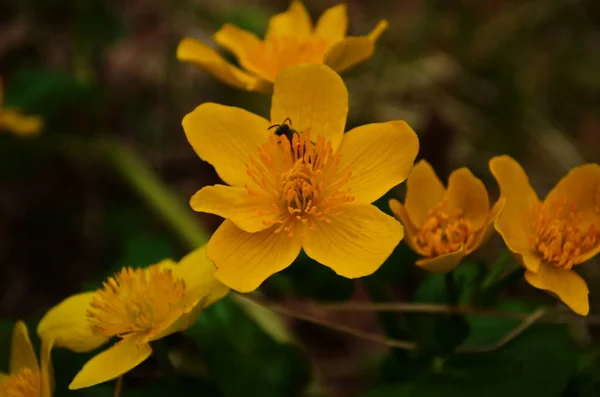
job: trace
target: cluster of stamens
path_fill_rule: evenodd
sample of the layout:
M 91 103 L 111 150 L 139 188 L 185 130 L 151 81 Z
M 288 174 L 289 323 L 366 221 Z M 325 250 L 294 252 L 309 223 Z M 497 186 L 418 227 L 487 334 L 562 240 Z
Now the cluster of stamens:
M 552 264 L 557 268 L 570 269 L 574 266 L 578 256 L 585 253 L 595 246 L 598 240 L 598 230 L 594 224 L 584 227 L 581 213 L 577 212 L 575 207 L 568 209 L 563 206 L 559 206 L 552 212 L 539 202 L 533 209 L 533 228 L 534 232 L 531 238 L 531 245 L 541 255 L 543 259 Z
M 134 334 L 148 334 L 161 330 L 176 315 L 182 311 L 182 306 L 185 295 L 185 282 L 181 279 L 175 279 L 170 269 L 163 269 L 155 265 L 148 268 L 124 268 L 113 277 L 109 278 L 97 292 L 87 313 L 92 331 L 109 337 L 116 336 L 124 338 Z
M 343 187 L 350 178 L 351 172 L 348 167 L 341 169 L 339 155 L 334 152 L 330 142 L 326 142 L 324 136 L 319 136 L 314 144 L 310 139 L 310 132 L 294 133 L 291 141 L 284 135 L 280 137 L 270 136 L 268 141 L 258 149 L 258 159 L 251 157 L 246 171 L 256 186 L 247 185 L 246 189 L 250 195 L 263 198 L 271 203 L 270 210 L 256 210 L 262 215 L 272 215 L 272 220 L 264 222 L 268 226 L 275 225 L 274 233 L 285 232 L 292 237 L 298 224 L 307 225 L 311 230 L 315 230 L 317 222 L 331 223 L 333 218 L 341 213 L 341 205 L 355 200 Z
M 0 384 L 0 396 L 5 397 L 38 397 L 40 394 L 40 373 L 29 368 L 25 368 L 14 374 L 12 374 Z
M 423 225 L 417 233 L 415 239 L 415 243 L 421 250 L 425 256 L 433 257 L 459 251 L 462 247 L 470 247 L 474 240 L 475 235 L 470 221 L 463 216 L 462 210 L 456 209 L 451 213 L 446 212 L 440 204 L 433 209 L 429 211 Z

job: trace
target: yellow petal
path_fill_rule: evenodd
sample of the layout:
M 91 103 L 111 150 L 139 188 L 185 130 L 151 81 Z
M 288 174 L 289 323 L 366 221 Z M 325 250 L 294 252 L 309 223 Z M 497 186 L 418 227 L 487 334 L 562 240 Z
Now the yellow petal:
M 272 209 L 273 205 L 272 201 L 268 201 L 262 196 L 257 197 L 251 196 L 245 188 L 220 185 L 205 186 L 191 198 L 190 205 L 195 211 L 211 213 L 230 220 L 243 230 L 251 233 L 263 230 L 269 227 L 265 223 L 272 220 L 274 217 Z
M 477 234 L 474 243 L 469 247 L 467 247 L 467 255 L 469 254 L 482 245 L 485 244 L 492 238 L 495 231 L 494 224 L 505 203 L 505 198 L 500 198 L 493 206 L 483 227 Z
M 23 369 L 28 368 L 35 372 L 39 370 L 37 358 L 30 340 L 28 330 L 26 324 L 22 321 L 17 321 L 13 329 L 11 341 L 11 349 L 9 370 L 11 374 L 17 373 Z
M 328 9 L 322 14 L 317 23 L 315 29 L 315 35 L 319 36 L 331 42 L 339 41 L 344 38 L 346 34 L 348 21 L 347 12 L 347 4 L 339 4 Z
M 485 224 L 490 212 L 489 197 L 485 185 L 466 168 L 463 167 L 452 172 L 449 178 L 448 187 L 445 197 L 447 201 L 445 205 L 449 212 L 458 209 L 462 210 L 464 217 L 470 221 L 474 230 L 480 230 Z
M 39 134 L 43 126 L 43 119 L 38 116 L 33 116 L 25 115 L 15 109 L 0 109 L 0 130 L 6 130 L 21 136 L 31 136 Z
M 355 203 L 366 204 L 371 203 L 379 198 L 392 188 L 402 182 L 408 177 L 419 149 L 418 137 L 405 121 L 393 121 L 382 123 L 370 124 L 354 128 L 345 135 L 339 148 L 340 160 L 340 168 L 349 167 L 351 171 L 350 180 L 344 185 L 344 189 L 350 189 L 349 194 L 355 198 Z
M 51 360 L 51 351 L 53 346 L 53 342 L 46 339 L 42 339 L 41 348 L 40 370 L 41 382 L 41 397 L 52 397 L 54 388 L 54 383 L 53 368 Z
M 146 343 L 137 343 L 133 338 L 124 339 L 90 359 L 77 374 L 69 386 L 70 390 L 85 388 L 114 379 L 124 374 L 132 369 L 148 358 L 152 352 L 150 345 Z
M 443 200 L 445 194 L 445 190 L 444 186 L 429 163 L 424 160 L 420 160 L 412 169 L 407 181 L 406 199 L 404 205 L 407 212 L 413 224 L 418 228 L 422 227 L 428 212 Z
M 241 66 L 245 69 L 253 72 L 256 74 L 252 64 L 248 62 L 248 53 L 256 50 L 262 44 L 259 38 L 251 32 L 241 29 L 234 25 L 230 24 L 224 24 L 213 36 L 213 40 L 222 47 L 234 54 L 237 58 Z
M 403 237 L 403 227 L 397 220 L 381 211 L 373 205 L 348 205 L 341 208 L 342 214 L 333 217 L 331 223 L 319 222 L 315 223 L 316 230 L 305 229 L 305 234 L 302 238 L 302 246 L 309 257 L 330 268 L 343 277 L 354 278 L 370 275 L 378 269 L 389 256 Z
M 425 255 L 418 245 L 415 243 L 418 230 L 411 221 L 405 208 L 398 200 L 394 199 L 389 199 L 389 205 L 391 210 L 394 215 L 402 224 L 404 228 L 405 236 L 404 242 L 414 251 L 421 255 Z
M 183 38 L 177 49 L 177 59 L 183 62 L 191 63 L 199 67 L 208 73 L 225 83 L 238 88 L 254 91 L 265 91 L 265 85 L 257 77 L 243 71 L 228 62 L 212 48 L 192 38 Z
M 271 123 L 261 117 L 242 109 L 211 103 L 203 103 L 183 118 L 182 124 L 188 140 L 198 156 L 203 160 L 213 165 L 221 178 L 229 185 L 243 187 L 252 180 L 246 175 L 246 169 L 250 156 L 258 156 L 258 147 L 267 141 L 268 136 L 273 133 L 267 130 Z
M 247 233 L 237 227 L 231 221 L 225 220 L 213 235 L 207 246 L 207 257 L 215 264 L 218 269 L 214 274 L 216 278 L 229 287 L 240 292 L 250 292 L 259 287 L 262 282 L 272 275 L 288 267 L 297 257 L 301 248 L 299 236 L 299 231 L 293 237 L 289 237 L 285 231 L 274 233 L 274 228 L 255 233 Z
M 302 39 L 309 38 L 312 33 L 312 23 L 309 14 L 301 1 L 297 0 L 292 0 L 292 1 L 287 11 L 275 15 L 270 18 L 266 35 L 266 40 L 275 40 L 281 37 L 296 37 Z
M 202 299 L 195 304 L 189 311 L 183 314 L 172 323 L 166 328 L 160 332 L 144 340 L 144 342 L 151 342 L 172 334 L 178 332 L 182 331 L 192 326 L 201 312 L 206 306 L 206 299 Z
M 38 325 L 37 332 L 39 336 L 53 342 L 55 346 L 64 347 L 76 352 L 88 352 L 100 346 L 109 340 L 104 336 L 92 333 L 88 321 L 86 314 L 95 292 L 87 292 L 74 295 L 65 299 L 47 312 Z
M 506 201 L 495 223 L 496 229 L 503 238 L 508 248 L 513 252 L 521 255 L 525 258 L 530 258 L 535 255 L 530 243 L 530 237 L 533 232 L 533 210 L 540 203 L 537 195 L 531 186 L 528 178 L 521 166 L 511 157 L 505 155 L 495 157 L 490 160 L 490 168 L 500 187 L 501 195 Z M 537 272 L 536 261 L 528 260 L 523 264 L 532 266 L 529 270 Z
M 431 257 L 419 259 L 416 263 L 416 265 L 428 271 L 433 273 L 442 274 L 450 272 L 456 268 L 467 253 L 464 248 L 458 251 L 435 257 Z
M 1 384 L 8 379 L 10 375 L 6 374 L 8 373 L 0 372 L 0 384 Z
M 327 140 L 331 141 L 334 151 L 338 147 L 342 139 L 348 111 L 348 92 L 341 77 L 325 65 L 308 64 L 301 64 L 286 69 L 278 75 L 274 88 L 271 111 L 271 122 L 280 124 L 287 118 L 291 119 L 293 128 L 302 132 L 310 130 L 312 140 L 321 135 L 325 136 Z
M 536 288 L 543 289 L 556 295 L 563 302 L 576 313 L 584 316 L 589 313 L 589 305 L 588 298 L 589 290 L 585 281 L 575 272 L 571 270 L 558 269 L 551 265 L 546 263 L 542 263 L 537 272 L 526 271 L 525 276 L 526 281 Z

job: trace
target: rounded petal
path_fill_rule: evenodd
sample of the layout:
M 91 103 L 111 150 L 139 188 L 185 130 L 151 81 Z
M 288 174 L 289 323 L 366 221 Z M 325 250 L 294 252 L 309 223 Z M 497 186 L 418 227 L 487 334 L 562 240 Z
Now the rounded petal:
M 495 231 L 494 224 L 505 203 L 505 199 L 501 197 L 494 205 L 491 210 L 484 225 L 477 235 L 475 240 L 473 244 L 469 247 L 467 247 L 467 255 L 474 251 L 480 246 L 488 242 L 492 238 Z
M 268 85 L 255 76 L 245 72 L 234 66 L 228 62 L 212 48 L 195 39 L 189 38 L 183 38 L 177 49 L 177 59 L 183 62 L 192 63 L 226 84 L 239 88 L 252 91 L 260 91 L 269 92 Z
M 485 224 L 490 212 L 489 197 L 485 186 L 482 181 L 474 176 L 469 169 L 463 167 L 452 172 L 449 178 L 448 186 L 445 198 L 446 202 L 445 206 L 450 212 L 456 209 L 460 209 L 466 219 L 470 221 L 474 230 L 480 230 Z
M 251 196 L 245 188 L 220 185 L 205 186 L 191 198 L 190 205 L 195 211 L 211 213 L 230 220 L 243 230 L 251 233 L 260 231 L 270 227 L 265 223 L 274 219 L 273 210 L 272 212 L 273 203 L 265 199 L 261 196 Z
M 152 352 L 150 345 L 146 343 L 138 343 L 132 338 L 122 340 L 109 348 L 95 356 L 87 362 L 75 377 L 69 386 L 69 390 L 73 390 L 93 386 L 114 379 L 124 374 L 132 369 L 148 358 Z
M 406 199 L 404 204 L 406 211 L 415 227 L 420 228 L 422 227 L 429 211 L 442 202 L 445 194 L 445 190 L 444 186 L 429 163 L 424 160 L 420 160 L 412 169 L 407 181 Z
M 575 272 L 571 270 L 558 269 L 551 265 L 546 263 L 542 263 L 537 272 L 526 271 L 525 278 L 529 284 L 536 288 L 548 291 L 554 294 L 572 310 L 576 313 L 584 316 L 589 313 L 589 304 L 588 299 L 589 289 L 584 279 Z
M 301 64 L 286 69 L 279 74 L 275 83 L 272 101 L 271 116 L 272 123 L 281 123 L 287 118 L 291 119 L 293 128 L 303 132 L 309 130 L 313 141 L 317 136 L 322 135 L 331 142 L 334 150 L 338 147 L 343 137 L 348 109 L 348 93 L 343 81 L 339 75 L 326 66 L 313 64 Z
M 301 1 L 297 0 L 292 0 L 292 1 L 289 7 L 285 12 L 274 15 L 269 19 L 267 32 L 266 35 L 266 40 L 273 40 L 282 37 L 296 37 L 301 39 L 310 37 L 312 33 L 312 23 L 309 14 Z
M 342 3 L 327 9 L 320 17 L 316 25 L 314 34 L 323 38 L 331 42 L 338 41 L 344 38 L 346 34 L 348 21 L 347 10 L 347 5 Z
M 340 275 L 347 278 L 356 278 L 370 275 L 380 267 L 393 251 L 404 236 L 403 227 L 397 220 L 381 211 L 373 205 L 348 205 L 343 207 L 341 214 L 334 217 L 331 223 L 315 222 L 315 230 L 306 229 L 302 239 L 302 246 L 309 257 L 330 268 Z
M 95 292 L 87 292 L 85 293 L 77 294 L 67 298 L 51 309 L 47 312 L 38 325 L 37 332 L 40 337 L 53 342 L 55 346 L 64 347 L 76 352 L 87 352 L 93 350 L 109 340 L 104 336 L 92 333 L 86 314 Z
M 248 31 L 241 29 L 234 25 L 227 23 L 220 28 L 213 36 L 213 40 L 219 45 L 234 54 L 237 58 L 241 66 L 245 69 L 257 73 L 253 69 L 253 65 L 248 62 L 247 53 L 254 51 L 261 46 L 261 40 L 254 34 Z
M 424 255 L 424 253 L 415 242 L 418 230 L 411 221 L 405 208 L 400 201 L 394 199 L 390 199 L 389 202 L 390 209 L 394 215 L 402 224 L 404 228 L 405 236 L 405 242 L 412 250 L 421 255 Z
M 501 195 L 506 200 L 495 223 L 496 230 L 501 234 L 508 248 L 513 252 L 528 257 L 535 255 L 530 243 L 530 237 L 533 232 L 533 211 L 539 204 L 539 199 L 530 184 L 527 176 L 521 166 L 511 157 L 505 155 L 495 157 L 490 160 L 490 169 L 500 187 Z
M 440 274 L 444 274 L 450 272 L 456 268 L 459 264 L 461 260 L 465 257 L 466 253 L 465 249 L 461 249 L 461 250 L 451 253 L 446 254 L 435 257 L 431 257 L 419 259 L 416 263 L 416 265 L 430 272 Z
M 37 373 L 39 369 L 36 355 L 31 342 L 26 324 L 22 321 L 17 321 L 13 329 L 11 341 L 11 348 L 9 368 L 10 373 L 13 374 L 17 373 L 23 369 L 28 368 Z
M 355 198 L 355 203 L 366 204 L 371 203 L 379 198 L 392 188 L 405 180 L 409 175 L 419 149 L 419 143 L 416 133 L 403 121 L 392 121 L 383 123 L 369 124 L 352 129 L 344 137 L 338 151 L 340 155 L 340 170 L 348 166 L 351 171 L 351 176 L 348 182 L 344 185 L 344 189 L 350 189 L 349 194 Z
M 25 115 L 15 109 L 0 109 L 0 130 L 6 130 L 12 132 L 17 135 L 24 136 L 31 136 L 39 134 L 43 126 L 43 119 L 38 116 Z
M 216 264 L 218 271 L 213 275 L 222 283 L 239 292 L 250 292 L 259 287 L 262 282 L 272 275 L 288 267 L 297 257 L 301 248 L 298 232 L 290 238 L 285 232 L 274 233 L 274 228 L 255 233 L 247 233 L 237 227 L 233 222 L 225 220 L 213 235 L 207 246 L 207 258 Z
M 251 181 L 246 172 L 246 166 L 249 162 L 249 157 L 258 155 L 258 148 L 267 141 L 269 133 L 269 122 L 261 117 L 242 109 L 211 103 L 203 103 L 184 117 L 182 123 L 187 139 L 199 157 L 214 166 L 221 179 L 230 185 L 242 187 Z
M 42 338 L 41 345 L 40 373 L 41 379 L 41 397 L 50 397 L 53 395 L 54 387 L 54 383 L 53 368 L 51 360 L 51 351 L 53 346 L 53 342 Z

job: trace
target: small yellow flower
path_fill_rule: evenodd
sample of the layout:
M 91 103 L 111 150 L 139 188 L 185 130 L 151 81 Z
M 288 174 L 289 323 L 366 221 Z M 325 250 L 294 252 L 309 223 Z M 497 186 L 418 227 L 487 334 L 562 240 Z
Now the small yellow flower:
M 190 327 L 202 309 L 224 296 L 229 290 L 211 276 L 215 266 L 206 259 L 205 246 L 185 256 L 178 264 L 170 260 L 165 260 L 155 265 L 137 269 L 125 268 L 105 282 L 102 288 L 96 291 L 77 294 L 66 299 L 50 310 L 39 323 L 37 334 L 54 342 L 55 346 L 65 347 L 76 352 L 88 352 L 116 337 L 121 340 L 88 361 L 70 384 L 69 389 L 84 388 L 116 378 L 127 372 L 148 358 L 152 351 L 150 342 Z
M 510 250 L 526 269 L 525 278 L 534 287 L 545 290 L 555 295 L 575 312 L 581 315 L 587 315 L 589 311 L 588 295 L 589 291 L 586 283 L 572 268 L 596 255 L 600 250 L 600 164 L 588 164 L 572 169 L 541 202 L 530 184 L 527 176 L 521 166 L 509 156 L 497 156 L 490 161 L 490 168 L 500 187 L 502 196 L 506 198 L 506 203 L 499 215 L 495 225 Z
M 210 103 L 200 105 L 183 119 L 183 126 L 189 142 L 200 158 L 212 164 L 223 181 L 231 186 L 219 185 L 204 187 L 191 198 L 191 205 L 194 210 L 216 214 L 226 219 L 208 242 L 207 253 L 218 269 L 214 276 L 230 287 L 241 292 L 252 291 L 271 275 L 289 267 L 303 247 L 307 255 L 345 277 L 354 278 L 371 274 L 383 263 L 403 237 L 403 229 L 399 222 L 370 204 L 407 177 L 418 151 L 418 137 L 404 121 L 396 121 L 365 125 L 344 133 L 348 106 L 348 94 L 341 77 L 325 65 L 304 64 L 291 67 L 280 74 L 274 86 L 270 121 L 241 109 Z M 278 128 L 270 128 L 275 124 L 281 124 L 292 129 L 287 136 Z
M 417 253 L 425 257 L 415 262 L 418 266 L 435 273 L 446 273 L 452 271 L 464 257 L 475 250 L 493 235 L 493 223 L 502 204 L 501 200 L 490 210 L 488 193 L 483 183 L 466 168 L 460 168 L 451 173 L 446 189 L 428 162 L 421 160 L 414 167 L 407 181 L 407 191 L 404 206 L 396 199 L 390 199 L 390 209 L 403 224 L 407 235 L 407 244 Z
M 35 352 L 31 343 L 26 325 L 22 321 L 18 321 L 15 325 L 12 336 L 9 371 L 10 369 L 10 374 L 0 373 L 0 396 L 5 397 L 50 397 L 52 394 L 53 384 L 50 354 L 52 344 L 44 339 L 42 340 L 41 355 L 41 359 L 39 365 Z
M 4 102 L 2 81 L 0 79 L 0 131 L 8 131 L 23 137 L 36 135 L 40 132 L 43 125 L 43 121 L 41 117 L 37 116 L 30 116 L 22 114 L 17 108 L 5 108 L 3 105 Z
M 325 64 L 339 72 L 344 71 L 372 56 L 376 40 L 387 27 L 387 21 L 380 21 L 368 36 L 346 37 L 347 23 L 347 8 L 344 3 L 324 11 L 313 30 L 311 19 L 301 1 L 293 0 L 288 10 L 274 16 L 270 19 L 265 39 L 261 41 L 256 35 L 230 24 L 225 24 L 213 37 L 215 42 L 236 56 L 243 70 L 231 65 L 212 48 L 194 39 L 186 38 L 181 41 L 177 50 L 178 60 L 195 64 L 225 83 L 244 90 L 270 92 L 278 74 L 287 67 L 303 63 Z

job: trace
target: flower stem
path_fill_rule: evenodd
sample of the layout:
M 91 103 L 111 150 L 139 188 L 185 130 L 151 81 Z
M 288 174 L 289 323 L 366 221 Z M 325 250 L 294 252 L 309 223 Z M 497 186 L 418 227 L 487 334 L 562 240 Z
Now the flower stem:
M 113 397 L 120 397 L 122 391 L 123 385 L 123 381 L 124 375 L 123 375 L 118 378 L 115 384 L 114 392 Z
M 451 305 L 456 305 L 458 301 L 459 297 L 459 291 L 454 277 L 453 272 L 447 272 L 444 276 L 448 300 Z
M 174 378 L 177 372 L 170 359 L 168 355 L 168 348 L 163 340 L 158 340 L 151 342 L 152 351 L 158 363 L 160 369 L 167 378 Z

